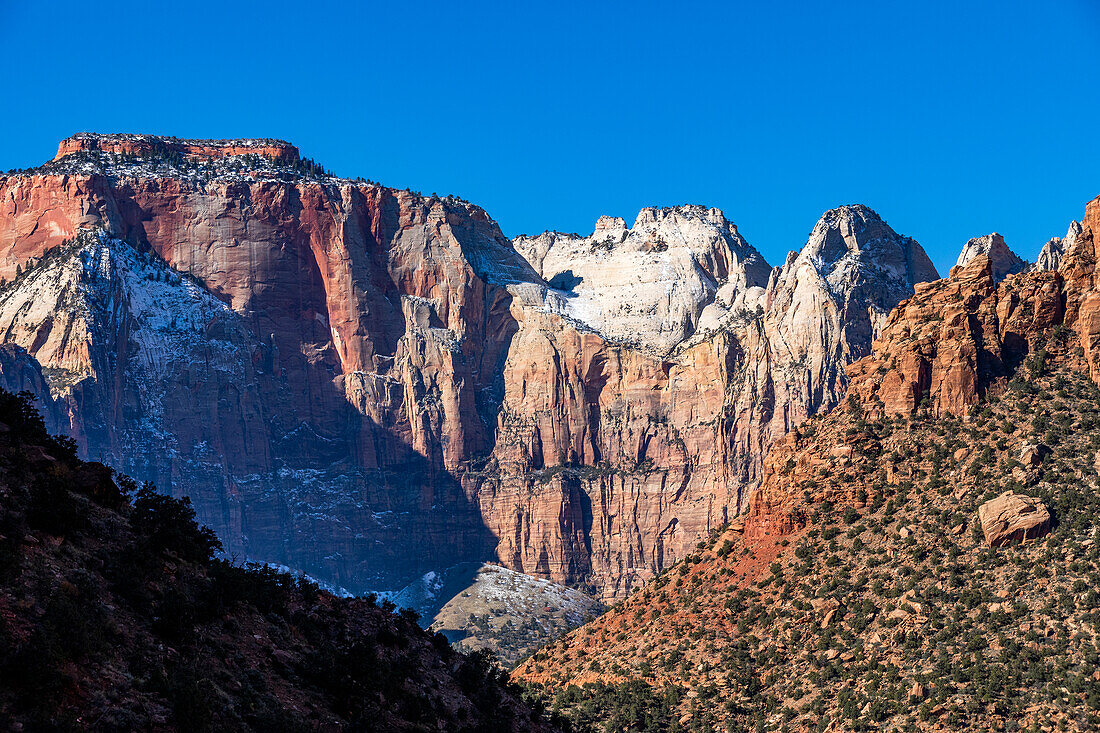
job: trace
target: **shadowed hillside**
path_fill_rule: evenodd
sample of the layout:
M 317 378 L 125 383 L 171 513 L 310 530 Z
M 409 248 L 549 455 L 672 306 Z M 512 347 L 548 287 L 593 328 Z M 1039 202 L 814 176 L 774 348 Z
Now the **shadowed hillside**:
M 50 437 L 28 397 L 0 391 L 0 728 L 7 730 L 310 730 L 449 731 L 548 730 L 553 727 L 523 702 L 485 655 L 462 655 L 451 648 L 444 637 L 421 631 L 412 612 L 393 613 L 393 606 L 370 599 L 338 599 L 310 583 L 263 568 L 245 569 L 214 557 L 220 545 L 210 530 L 196 526 L 190 505 L 143 488 L 102 465 L 77 460 L 72 440 Z

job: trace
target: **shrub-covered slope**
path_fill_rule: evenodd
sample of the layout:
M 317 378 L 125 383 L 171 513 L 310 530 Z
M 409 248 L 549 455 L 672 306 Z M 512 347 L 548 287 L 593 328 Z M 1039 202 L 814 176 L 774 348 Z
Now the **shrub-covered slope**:
M 849 410 L 812 422 L 804 434 L 808 449 L 828 455 L 829 446 L 853 446 L 852 457 L 837 458 L 803 482 L 808 493 L 827 485 L 854 493 L 856 502 L 811 501 L 809 526 L 777 541 L 745 539 L 735 525 L 604 617 L 534 655 L 521 669 L 521 676 L 556 689 L 558 703 L 578 716 L 604 720 L 623 711 L 605 699 L 617 697 L 658 710 L 671 696 L 676 714 L 666 716 L 668 731 L 684 716 L 684 730 L 739 729 L 752 723 L 768 729 L 818 730 L 837 720 L 843 729 L 921 729 L 940 724 L 952 729 L 1013 729 L 1009 722 L 1059 722 L 1082 731 L 1100 725 L 1100 643 L 1095 632 L 1100 619 L 1100 549 L 1096 542 L 1100 502 L 1093 459 L 1100 444 L 1100 394 L 1092 383 L 1076 373 L 1056 373 L 1014 382 L 1010 392 L 985 404 L 970 419 L 936 418 L 925 412 L 906 418 L 871 421 Z M 1007 489 L 1042 498 L 1058 522 L 1049 536 L 1020 545 L 989 549 L 977 521 L 977 506 Z M 1039 467 L 1025 467 L 1019 460 L 1023 444 L 1045 440 L 1052 450 Z M 645 681 L 653 691 L 631 695 L 621 682 Z
M 572 718 L 621 729 L 625 719 L 638 730 L 1018 730 L 1023 728 L 1093 730 L 1100 726 L 1100 497 L 1097 470 L 1100 441 L 1100 393 L 1092 374 L 1092 278 L 1076 277 L 1075 270 L 1015 277 L 997 287 L 987 261 L 968 266 L 898 307 L 869 358 L 853 366 L 853 386 L 844 407 L 802 425 L 772 450 L 765 463 L 765 479 L 746 518 L 715 533 L 690 556 L 607 614 L 533 655 L 515 675 L 545 688 Z M 979 507 L 1007 491 L 1040 500 L 1053 519 L 1026 542 L 991 548 L 979 519 Z M 1091 250 L 1071 254 L 1070 267 L 1096 264 Z
M 521 700 L 485 655 L 464 656 L 417 626 L 414 614 L 397 614 L 369 599 L 338 599 L 311 584 L 265 569 L 245 569 L 213 556 L 219 545 L 211 531 L 197 526 L 189 504 L 140 488 L 102 465 L 77 460 L 71 441 L 50 437 L 27 398 L 0 391 L 0 728 L 7 730 L 318 730 L 351 729 L 387 731 L 542 730 L 551 726 Z

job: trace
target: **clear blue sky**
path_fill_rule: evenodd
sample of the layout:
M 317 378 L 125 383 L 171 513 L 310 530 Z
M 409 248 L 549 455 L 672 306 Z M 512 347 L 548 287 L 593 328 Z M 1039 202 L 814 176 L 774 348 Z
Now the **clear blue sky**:
M 632 219 L 640 206 L 700 203 L 721 207 L 773 264 L 802 243 L 820 213 L 834 205 L 859 201 L 873 207 L 898 231 L 918 238 L 944 273 L 967 238 L 997 229 L 1020 254 L 1032 260 L 1045 238 L 1061 234 L 1100 188 L 1100 3 L 1095 0 L 867 2 L 485 3 L 260 3 L 0 2 L 0 40 L 5 68 L 0 77 L 0 169 L 34 165 L 52 156 L 58 139 L 78 131 L 131 131 L 194 137 L 280 136 L 341 175 L 369 177 L 388 185 L 459 195 L 484 206 L 509 235 L 553 229 L 589 232 L 600 213 Z

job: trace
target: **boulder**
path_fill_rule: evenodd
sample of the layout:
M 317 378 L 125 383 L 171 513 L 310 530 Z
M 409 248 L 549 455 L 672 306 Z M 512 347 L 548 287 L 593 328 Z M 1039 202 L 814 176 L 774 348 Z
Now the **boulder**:
M 1033 497 L 1014 493 L 1010 491 L 980 505 L 978 513 L 984 537 L 990 547 L 998 547 L 1040 537 L 1050 530 L 1050 512 L 1041 501 Z
M 1025 443 L 1021 449 L 1019 460 L 1026 466 L 1032 467 L 1036 467 L 1042 464 L 1043 460 L 1051 453 L 1051 449 L 1047 446 L 1043 444 L 1035 444 Z
M 1011 474 L 1014 480 L 1026 486 L 1033 484 L 1038 477 L 1038 472 L 1034 470 L 1029 470 L 1019 466 L 1012 469 Z

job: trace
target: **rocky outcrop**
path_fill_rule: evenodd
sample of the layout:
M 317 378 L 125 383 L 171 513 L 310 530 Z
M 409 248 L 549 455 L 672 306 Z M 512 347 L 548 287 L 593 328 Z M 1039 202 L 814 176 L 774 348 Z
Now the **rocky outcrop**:
M 1084 218 L 1082 222 L 1082 228 L 1087 228 L 1095 235 L 1096 231 L 1100 231 L 1100 196 L 1098 196 L 1087 204 Z
M 44 376 L 49 390 L 36 389 L 85 453 L 194 501 L 200 519 L 217 530 L 230 554 L 287 565 L 354 591 L 404 587 L 411 579 L 456 563 L 497 558 L 511 569 L 590 587 L 605 598 L 619 597 L 689 551 L 700 535 L 740 512 L 769 445 L 810 415 L 835 405 L 846 387 L 845 365 L 867 353 L 891 306 L 936 273 L 917 243 L 892 231 L 871 210 L 854 205 L 825 213 L 803 251 L 772 272 L 717 209 L 644 209 L 630 230 L 621 219 L 603 218 L 591 238 L 548 235 L 516 241 L 527 262 L 483 210 L 470 204 L 331 177 L 263 148 L 269 141 L 226 143 L 80 136 L 74 152 L 38 170 L 0 179 L 0 277 L 0 330 Z M 167 147 L 169 155 L 142 153 L 138 143 Z M 226 154 L 199 166 L 212 146 Z
M 956 263 L 956 267 L 963 267 L 979 256 L 987 256 L 990 260 L 994 282 L 1000 283 L 1008 275 L 1022 272 L 1026 267 L 1026 263 L 1008 248 L 1002 236 L 998 232 L 971 239 L 965 245 Z
M 1071 221 L 1065 236 L 1052 238 L 1042 248 L 1032 269 L 1037 270 L 1059 270 L 1065 252 L 1074 250 L 1077 246 L 1078 241 L 1087 226 L 1077 221 Z
M 1040 466 L 1048 455 L 1052 452 L 1050 448 L 1042 443 L 1038 444 L 1026 443 L 1021 448 L 1019 456 L 1020 463 L 1026 468 L 1034 468 Z
M 995 498 L 985 502 L 979 507 L 978 515 L 984 537 L 989 547 L 999 547 L 1040 537 L 1050 531 L 1050 512 L 1041 501 L 1033 497 L 1018 494 L 1008 491 Z
M 269 139 L 199 140 L 185 140 L 177 138 L 150 135 L 122 134 L 107 135 L 90 133 L 81 133 L 60 141 L 55 161 L 75 153 L 96 151 L 117 155 L 143 157 L 177 155 L 209 159 L 252 154 L 293 163 L 299 159 L 299 153 L 296 147 L 285 141 Z
M 876 347 L 877 356 L 850 367 L 850 390 L 865 403 L 880 405 L 885 414 L 907 413 L 926 403 L 938 413 L 960 414 L 984 396 L 995 382 L 1011 373 L 1027 355 L 1048 345 L 1055 328 L 1067 318 L 1063 294 L 1064 280 L 1060 272 L 1042 272 L 1017 276 L 996 287 L 991 258 L 981 254 L 962 267 L 953 268 L 949 279 L 918 287 L 915 296 L 900 304 L 891 316 Z M 1049 344 L 1051 348 L 1064 348 L 1064 342 Z

